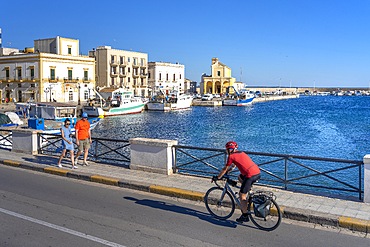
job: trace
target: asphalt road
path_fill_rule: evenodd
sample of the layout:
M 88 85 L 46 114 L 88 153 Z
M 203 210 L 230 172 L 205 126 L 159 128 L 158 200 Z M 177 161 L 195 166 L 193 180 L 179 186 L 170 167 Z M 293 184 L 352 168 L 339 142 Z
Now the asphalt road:
M 370 245 L 370 239 L 363 236 L 357 236 L 303 226 L 284 221 L 278 229 L 272 232 L 267 232 L 257 229 L 250 223 L 243 225 L 239 225 L 235 223 L 236 214 L 230 221 L 218 221 L 210 216 L 202 203 L 195 203 L 137 191 L 97 184 L 9 167 L 0 166 L 0 246 L 90 246 L 148 246 L 153 247 L 162 246 L 276 246 L 311 246 L 354 246 L 358 247 Z

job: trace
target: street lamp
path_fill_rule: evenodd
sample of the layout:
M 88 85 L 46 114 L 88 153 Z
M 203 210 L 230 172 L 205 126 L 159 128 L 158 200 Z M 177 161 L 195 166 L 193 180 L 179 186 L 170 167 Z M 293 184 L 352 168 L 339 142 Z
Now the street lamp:
M 80 89 L 81 87 L 79 83 L 78 84 L 78 105 L 82 104 L 81 103 L 80 98 Z

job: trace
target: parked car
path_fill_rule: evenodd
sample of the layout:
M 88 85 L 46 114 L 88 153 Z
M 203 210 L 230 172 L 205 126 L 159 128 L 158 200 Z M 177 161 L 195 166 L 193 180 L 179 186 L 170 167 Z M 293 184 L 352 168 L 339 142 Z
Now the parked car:
M 202 98 L 201 97 L 202 101 L 209 101 L 213 99 L 213 95 L 211 94 L 204 94 Z

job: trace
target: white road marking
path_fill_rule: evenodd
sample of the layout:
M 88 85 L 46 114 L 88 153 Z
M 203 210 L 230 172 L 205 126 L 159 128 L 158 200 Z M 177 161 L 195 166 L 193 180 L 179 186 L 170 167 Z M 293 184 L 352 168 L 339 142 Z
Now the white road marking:
M 20 214 L 1 208 L 0 207 L 0 212 L 9 215 L 29 221 L 35 223 L 51 228 L 73 235 L 93 241 L 103 244 L 107 246 L 116 247 L 127 247 L 122 245 L 112 242 L 93 236 L 73 230 L 63 227 L 50 223 L 30 217 Z

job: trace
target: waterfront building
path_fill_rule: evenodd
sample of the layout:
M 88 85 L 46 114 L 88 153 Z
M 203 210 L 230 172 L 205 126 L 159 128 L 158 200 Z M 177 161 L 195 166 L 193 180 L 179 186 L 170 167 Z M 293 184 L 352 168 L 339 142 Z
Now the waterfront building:
M 90 57 L 95 57 L 96 61 L 96 83 L 98 91 L 102 90 L 107 91 L 113 91 L 118 88 L 123 88 L 137 96 L 148 96 L 148 77 L 147 73 L 148 69 L 148 54 L 146 53 L 123 50 L 113 49 L 109 46 L 100 46 L 89 52 Z
M 236 80 L 235 78 L 231 76 L 231 69 L 227 66 L 219 61 L 218 58 L 212 58 L 211 73 L 211 75 L 209 75 L 203 74 L 201 78 L 200 89 L 200 93 L 203 94 L 207 93 L 216 94 L 224 94 L 229 86 L 234 86 L 234 84 Z
M 154 94 L 158 91 L 161 90 L 167 94 L 172 91 L 178 91 L 179 93 L 183 93 L 187 91 L 187 87 L 185 87 L 185 66 L 181 64 L 177 63 L 173 64 L 174 63 L 160 62 L 148 62 L 148 82 L 149 86 Z
M 79 40 L 75 39 L 65 38 L 57 36 L 56 38 L 52 38 L 35 40 L 33 48 L 26 48 L 22 51 L 17 49 L 2 48 L 0 52 L 0 88 L 1 98 L 19 102 L 25 102 L 29 100 L 41 101 L 76 102 L 86 101 L 90 98 L 94 98 L 95 78 L 95 62 L 93 58 L 86 56 L 79 55 Z

